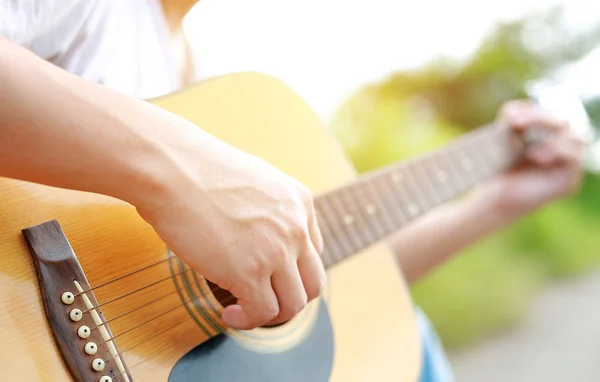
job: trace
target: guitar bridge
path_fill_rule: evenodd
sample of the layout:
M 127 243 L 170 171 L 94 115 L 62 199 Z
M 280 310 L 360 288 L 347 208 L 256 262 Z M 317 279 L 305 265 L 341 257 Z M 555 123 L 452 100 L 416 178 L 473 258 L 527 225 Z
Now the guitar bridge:
M 78 381 L 119 382 L 131 382 L 132 379 L 115 343 L 111 332 L 98 305 L 99 305 L 71 246 L 58 222 L 54 220 L 22 230 L 27 242 L 33 258 L 45 311 L 50 328 L 65 363 L 74 379 Z

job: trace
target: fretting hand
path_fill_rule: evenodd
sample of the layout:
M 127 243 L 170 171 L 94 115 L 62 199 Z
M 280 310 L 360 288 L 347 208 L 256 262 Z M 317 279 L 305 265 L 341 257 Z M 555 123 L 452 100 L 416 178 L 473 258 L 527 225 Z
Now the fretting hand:
M 517 131 L 524 132 L 529 129 L 541 129 L 550 133 L 545 140 L 531 147 L 526 153 L 525 161 L 520 165 L 496 177 L 480 187 L 481 191 L 490 202 L 495 206 L 497 211 L 511 218 L 520 216 L 537 208 L 551 201 L 570 195 L 578 189 L 582 176 L 581 165 L 584 145 L 582 141 L 574 135 L 565 121 L 555 118 L 550 113 L 545 112 L 526 101 L 512 101 L 505 104 L 498 116 L 498 121 L 506 124 Z

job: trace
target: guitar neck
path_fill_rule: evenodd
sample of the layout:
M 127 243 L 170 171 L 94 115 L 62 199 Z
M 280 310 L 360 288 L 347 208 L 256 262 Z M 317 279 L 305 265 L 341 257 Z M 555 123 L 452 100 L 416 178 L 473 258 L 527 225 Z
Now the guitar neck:
M 384 239 L 397 230 L 435 207 L 456 197 L 474 186 L 514 165 L 520 158 L 526 145 L 521 136 L 508 129 L 493 125 L 489 125 L 466 134 L 441 150 L 406 161 L 393 164 L 382 169 L 365 174 L 352 183 L 318 196 L 315 200 L 315 206 L 325 245 L 322 257 L 325 267 L 330 267 L 358 252 Z

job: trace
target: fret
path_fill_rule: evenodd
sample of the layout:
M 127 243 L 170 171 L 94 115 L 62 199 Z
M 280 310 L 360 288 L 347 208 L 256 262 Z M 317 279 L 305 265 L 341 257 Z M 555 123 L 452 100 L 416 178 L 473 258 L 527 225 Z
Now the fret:
M 346 186 L 341 190 L 340 194 L 348 215 L 352 216 L 353 223 L 352 227 L 356 229 L 356 233 L 361 242 L 361 247 L 365 247 L 365 243 L 370 243 L 374 241 L 377 236 L 372 230 L 371 224 L 369 224 L 369 219 L 365 211 L 366 205 L 365 201 L 361 200 L 356 183 Z
M 321 255 L 321 259 L 324 266 L 328 267 L 336 263 L 336 258 L 331 254 L 331 250 L 329 248 L 328 243 L 324 238 L 324 244 L 323 251 Z M 341 255 L 340 260 L 344 258 L 345 257 Z
M 493 158 L 490 154 L 492 146 L 490 141 L 493 136 L 485 136 L 481 138 L 479 142 L 479 146 L 473 149 L 474 155 L 476 155 L 482 175 L 482 179 L 489 179 L 496 171 L 496 167 Z
M 459 187 L 452 179 L 452 172 L 447 162 L 447 158 L 440 159 L 441 153 L 435 153 L 431 155 L 431 160 L 432 166 L 435 170 L 435 177 L 439 185 L 438 189 L 443 199 L 447 201 L 455 196 Z
M 492 165 L 493 170 L 497 172 L 497 171 L 505 168 L 513 161 L 514 157 L 514 153 L 512 149 L 506 144 L 510 138 L 510 134 L 504 133 L 498 133 L 498 139 L 492 143 L 489 151 L 488 152 L 488 156 Z
M 389 167 L 374 174 L 365 174 L 354 183 L 330 192 L 317 198 L 315 204 L 325 244 L 325 248 L 322 257 L 326 266 L 332 265 L 380 240 L 418 216 L 449 200 L 511 165 L 517 160 L 525 144 L 519 136 L 509 131 L 494 126 L 466 134 L 444 149 L 408 162 L 403 162 Z
M 491 133 L 480 137 L 478 148 L 477 146 L 475 150 L 478 160 L 481 164 L 481 168 L 483 173 L 483 180 L 491 178 L 497 171 L 496 164 L 493 159 L 493 155 L 491 155 L 492 149 L 494 146 L 494 142 L 501 136 L 500 133 Z
M 481 138 L 477 136 L 464 148 L 464 153 L 470 160 L 472 164 L 472 168 L 471 173 L 474 181 L 472 184 L 476 184 L 487 178 L 487 161 L 480 156 L 480 146 Z
M 427 199 L 425 195 L 424 189 L 415 174 L 414 164 L 410 163 L 405 167 L 406 183 L 407 187 L 412 196 L 411 200 L 412 200 L 416 203 L 418 207 L 418 211 L 416 215 L 420 215 L 424 212 L 430 209 L 431 203 Z
M 363 182 L 357 182 L 355 189 L 360 199 L 365 201 L 364 206 L 361 210 L 369 224 L 371 229 L 376 237 L 382 237 L 386 235 L 386 229 L 384 226 L 384 217 L 382 214 L 382 209 L 378 202 L 379 198 L 374 197 L 372 193 L 368 192 L 367 185 L 370 182 L 361 181 Z
M 402 226 L 404 220 L 399 212 L 397 212 L 398 206 L 394 202 L 391 196 L 389 188 L 385 182 L 386 178 L 384 174 L 380 174 L 369 181 L 365 182 L 365 187 L 372 196 L 371 200 L 375 201 L 378 205 L 380 213 L 379 214 L 382 218 L 382 225 L 386 233 L 392 232 Z
M 505 143 L 508 138 L 511 135 L 504 131 L 500 131 L 494 135 L 494 139 L 490 138 L 488 139 L 489 149 L 487 152 L 487 156 L 491 164 L 492 170 L 496 172 L 501 169 L 505 168 L 512 161 L 512 157 L 514 156 L 509 148 Z
M 436 177 L 436 171 L 432 168 L 431 161 L 432 163 L 431 157 L 427 156 L 422 158 L 419 164 L 418 168 L 415 172 L 416 176 L 420 179 L 423 191 L 428 191 L 424 198 L 432 201 L 428 204 L 431 206 L 435 206 L 440 204 L 444 199 L 439 189 L 440 188 L 439 181 Z
M 385 173 L 380 176 L 380 183 L 386 191 L 384 193 L 387 197 L 386 199 L 392 202 L 388 205 L 392 206 L 391 210 L 395 212 L 391 214 L 397 218 L 394 220 L 399 220 L 399 227 L 405 223 L 409 220 L 408 214 L 403 204 L 399 199 L 397 194 L 394 180 L 392 178 L 392 174 L 388 173 Z
M 352 253 L 352 249 L 344 249 L 342 243 L 340 237 L 332 228 L 332 225 L 326 217 L 325 213 L 320 212 L 321 217 L 319 219 L 320 228 L 324 243 L 324 248 L 323 259 L 325 264 L 333 264 L 344 259 L 348 254 Z
M 347 238 L 348 234 L 341 223 L 341 221 L 338 216 L 330 205 L 325 195 L 315 200 L 315 205 L 320 211 L 324 219 L 320 224 L 327 225 L 327 229 L 333 234 L 330 240 L 337 243 L 337 245 L 340 249 L 339 255 L 341 256 L 340 260 L 342 260 L 346 255 L 354 252 L 357 248 L 352 245 L 350 240 Z M 338 255 L 337 251 L 335 255 Z
M 320 209 L 319 203 L 315 203 L 315 209 L 320 230 L 323 238 L 324 246 L 324 250 L 322 256 L 323 260 L 325 264 L 331 264 L 335 263 L 336 259 L 343 259 L 345 256 L 344 252 L 338 241 L 335 234 L 332 230 L 330 224 L 328 224 L 327 219 L 323 213 Z
M 445 154 L 447 158 L 445 162 L 447 166 L 450 171 L 450 178 L 453 180 L 454 186 L 458 189 L 460 194 L 469 188 L 469 181 L 465 176 L 462 168 L 459 163 L 459 156 L 458 151 L 461 149 L 457 147 L 453 147 Z
M 464 175 L 463 179 L 464 178 L 468 187 L 470 187 L 477 182 L 477 178 L 474 173 L 474 164 L 472 158 L 467 154 L 468 150 L 468 143 L 466 142 L 460 146 L 458 156 L 459 160 L 458 164 L 460 168 Z
M 337 193 L 329 195 L 330 206 L 335 214 L 334 216 L 345 234 L 346 241 L 353 243 L 353 246 L 356 250 L 364 248 L 364 244 L 367 240 L 362 239 L 356 226 L 356 219 L 352 213 L 346 207 L 341 197 L 341 193 L 347 190 L 343 188 Z
M 419 206 L 420 205 L 416 204 L 414 196 L 409 192 L 406 186 L 406 179 L 405 172 L 396 171 L 391 173 L 391 184 L 393 192 L 393 195 L 395 195 L 396 199 L 401 206 L 401 210 L 407 218 L 409 220 L 417 216 L 419 212 Z
M 430 155 L 424 162 L 427 169 L 426 174 L 427 174 L 434 189 L 434 192 L 441 202 L 445 202 L 453 196 L 448 187 L 448 176 L 447 172 L 443 168 L 439 166 L 434 155 Z

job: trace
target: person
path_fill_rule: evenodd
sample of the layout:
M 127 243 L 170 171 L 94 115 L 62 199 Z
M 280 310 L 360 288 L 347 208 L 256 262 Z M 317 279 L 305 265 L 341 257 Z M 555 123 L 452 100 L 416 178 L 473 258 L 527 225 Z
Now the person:
M 237 303 L 226 307 L 222 315 L 224 322 L 234 328 L 249 329 L 268 324 L 277 324 L 290 319 L 321 293 L 327 278 L 320 257 L 323 246 L 310 191 L 298 181 L 262 160 L 213 137 L 185 119 L 139 99 L 174 89 L 176 82 L 168 71 L 174 67 L 166 48 L 165 22 L 159 23 L 160 5 L 157 1 L 53 0 L 0 0 L 0 176 L 58 187 L 102 194 L 129 202 L 175 253 L 198 272 L 238 298 Z M 152 68 L 144 71 L 142 61 Z
M 310 192 L 303 185 L 270 165 L 211 136 L 184 119 L 139 100 L 168 93 L 181 87 L 176 60 L 169 46 L 168 29 L 158 0 L 103 1 L 99 0 L 0 0 L 0 53 L 0 131 L 0 175 L 60 187 L 104 194 L 130 202 L 173 251 L 213 282 L 239 296 L 239 303 L 224 310 L 223 318 L 230 326 L 245 329 L 288 320 L 321 292 L 326 278 L 319 256 L 323 246 Z M 470 244 L 546 203 L 573 193 L 580 184 L 582 143 L 569 133 L 568 125 L 524 101 L 511 101 L 504 105 L 497 118 L 518 131 L 540 126 L 554 133 L 551 138 L 527 152 L 527 162 L 481 185 L 469 197 L 438 208 L 392 236 L 390 242 L 408 282 L 414 282 Z M 424 313 L 417 311 L 424 351 L 421 382 L 448 382 L 454 380 L 439 340 Z M 427 239 L 433 230 L 437 233 L 435 242 Z
M 434 209 L 391 237 L 391 245 L 409 283 L 414 283 L 451 257 L 475 242 L 517 220 L 527 214 L 551 202 L 571 195 L 579 189 L 582 176 L 582 160 L 585 144 L 573 134 L 566 122 L 553 117 L 549 112 L 542 111 L 526 101 L 510 101 L 505 104 L 499 113 L 499 119 L 519 131 L 536 127 L 543 127 L 553 132 L 551 137 L 527 151 L 523 164 L 498 175 L 477 187 L 467 197 Z M 449 382 L 454 381 L 450 365 L 433 327 L 423 312 L 417 309 L 419 327 L 423 341 L 423 364 L 421 382 Z M 435 232 L 435 240 L 430 240 L 431 232 Z

